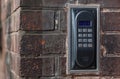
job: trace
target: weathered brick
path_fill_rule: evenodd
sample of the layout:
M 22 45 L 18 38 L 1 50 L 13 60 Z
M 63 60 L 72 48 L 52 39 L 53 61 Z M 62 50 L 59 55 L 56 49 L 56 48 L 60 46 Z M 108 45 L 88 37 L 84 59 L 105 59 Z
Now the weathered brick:
M 12 12 L 19 8 L 20 6 L 20 0 L 11 0 L 12 4 Z
M 100 77 L 100 79 L 117 79 L 115 78 L 112 76 L 113 77 L 109 76 L 102 76 L 104 77 Z M 118 79 L 119 79 L 119 78 L 118 77 Z
M 87 4 L 88 2 L 88 4 L 91 3 L 100 4 L 102 6 L 100 7 L 108 8 L 106 7 L 113 8 L 119 8 L 120 7 L 119 2 L 120 4 L 120 0 L 113 0 L 115 1 L 111 0 L 88 0 Z
M 104 76 L 120 76 L 120 68 L 119 70 L 120 66 L 120 63 L 119 65 L 120 58 L 118 57 L 102 57 L 101 60 L 100 68 L 101 70 L 101 75 Z
M 67 11 L 66 13 L 63 9 L 60 13 L 60 17 L 58 18 L 60 18 L 60 22 L 59 23 L 61 24 L 59 24 L 61 28 L 61 31 L 66 32 L 67 30 Z
M 86 4 L 87 2 L 87 0 L 75 0 L 68 0 L 68 3 L 75 4 L 77 3 L 77 2 L 78 1 L 78 3 L 79 3 L 82 4 Z
M 12 74 L 16 75 L 20 75 L 20 72 L 19 74 L 20 71 L 19 72 L 20 69 L 20 56 L 19 55 L 14 53 L 15 54 L 11 53 L 11 62 L 10 60 L 11 64 L 11 69 L 14 73 Z
M 5 7 L 5 13 L 6 11 L 5 15 L 5 18 L 9 16 L 10 16 L 11 12 L 11 5 L 12 5 L 10 0 L 6 0 L 4 7 Z
M 19 47 L 20 49 L 19 44 L 19 38 L 20 38 L 18 33 L 14 33 L 16 34 L 8 35 L 7 39 L 7 43 L 8 45 L 7 46 L 8 50 L 14 52 L 15 53 L 19 53 Z
M 21 21 L 20 26 L 22 30 L 54 30 L 54 11 L 50 10 L 42 10 L 36 11 L 32 10 L 34 11 L 22 11 L 21 14 Z M 23 0 L 25 1 L 27 0 Z
M 53 58 L 45 58 L 43 59 L 42 60 L 42 76 L 54 76 L 55 74 L 55 59 Z
M 11 13 L 11 17 L 10 15 L 5 21 L 6 21 L 5 25 L 6 23 L 5 29 L 6 27 L 6 33 L 15 32 L 13 31 L 18 31 L 19 30 L 20 22 L 20 9 L 19 9 L 16 11 L 12 14 Z
M 13 23 L 14 21 L 14 26 L 13 25 L 11 29 L 11 32 L 16 31 L 18 31 L 20 28 L 20 17 L 21 9 L 20 8 L 18 9 L 14 12 L 14 19 Z M 12 31 L 13 28 L 15 29 L 13 30 Z
M 85 3 L 83 4 L 87 3 L 87 0 L 78 0 L 79 4 L 80 3 Z M 77 1 L 77 0 L 73 0 L 76 1 Z
M 5 19 L 9 16 L 17 9 L 18 9 L 18 8 L 20 5 L 20 0 L 2 0 L 2 10 L 3 14 L 2 12 L 3 16 L 1 16 Z
M 94 77 L 90 76 L 86 76 L 88 77 L 77 77 L 73 79 L 100 79 L 100 77 L 96 77 L 92 76 Z
M 20 79 L 72 79 L 69 77 L 23 77 Z
M 11 18 L 13 17 L 8 17 L 10 18 L 6 19 L 4 23 L 5 23 L 5 27 L 6 31 L 5 29 L 5 34 L 8 34 L 9 33 L 11 28 L 10 28 L 12 21 L 11 23 Z
M 40 76 L 54 76 L 55 72 L 54 74 L 54 67 L 55 63 L 54 60 L 55 62 L 54 58 L 23 58 L 22 57 L 21 62 L 20 68 L 21 76 L 35 76 L 33 77 Z
M 70 79 L 72 78 L 66 77 L 41 77 L 38 79 Z
M 15 35 L 9 35 L 8 38 L 8 42 L 11 42 L 7 44 L 9 44 L 10 44 L 10 47 L 8 47 L 9 51 L 15 52 L 14 51 L 16 50 L 14 50 L 15 46 Z M 9 45 L 8 45 L 8 46 L 9 46 Z
M 23 56 L 40 56 L 42 54 L 46 55 L 51 54 L 61 54 L 65 53 L 65 35 L 25 35 L 22 37 L 21 44 L 21 50 L 20 54 Z
M 66 75 L 66 58 L 64 57 L 60 57 L 59 60 L 59 68 L 60 66 L 59 71 L 60 69 L 60 75 Z
M 120 35 L 103 35 L 102 38 L 102 43 L 103 45 L 106 49 L 106 53 L 109 54 L 117 54 L 115 55 L 120 54 Z
M 7 50 L 12 50 L 13 48 L 11 44 L 11 39 L 10 35 L 7 35 L 6 37 L 5 44 L 7 44 L 6 47 Z
M 28 60 L 27 58 L 23 58 L 21 59 L 20 72 L 21 73 L 21 76 L 33 76 L 33 74 L 34 74 L 34 76 L 39 76 L 40 75 L 40 76 L 42 75 L 42 59 L 40 58 L 35 59 L 35 58 L 29 58 Z M 34 74 L 35 73 L 35 74 Z
M 31 0 L 21 0 L 21 6 L 35 7 L 45 6 L 46 7 L 63 7 L 67 1 L 68 0 L 49 0 L 51 1 L 47 0 L 33 0 L 35 1 Z
M 35 77 L 27 76 L 26 77 L 22 77 L 19 79 L 40 79 L 40 78 L 33 76 Z
M 106 12 L 102 13 L 102 23 L 101 21 L 102 25 L 102 30 L 105 31 L 120 31 L 120 20 L 119 22 L 120 18 L 120 12 Z

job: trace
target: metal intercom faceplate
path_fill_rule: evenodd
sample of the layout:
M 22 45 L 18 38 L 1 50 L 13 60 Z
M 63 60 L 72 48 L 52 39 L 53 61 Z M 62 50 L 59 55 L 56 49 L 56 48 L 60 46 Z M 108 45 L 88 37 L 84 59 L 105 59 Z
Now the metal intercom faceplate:
M 100 28 L 99 26 L 100 20 L 99 15 L 99 5 L 92 5 L 72 4 L 68 4 L 68 19 L 67 17 L 68 23 L 68 72 L 70 73 L 83 72 L 87 71 L 85 72 L 91 71 L 89 72 L 98 71 L 99 67 L 99 39 L 100 37 L 99 32 Z

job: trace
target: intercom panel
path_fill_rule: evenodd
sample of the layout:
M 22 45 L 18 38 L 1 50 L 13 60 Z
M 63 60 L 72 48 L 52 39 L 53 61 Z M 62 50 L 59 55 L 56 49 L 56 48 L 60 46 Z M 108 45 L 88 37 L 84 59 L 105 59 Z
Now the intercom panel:
M 68 67 L 70 72 L 83 71 L 98 71 L 99 65 L 99 36 L 100 38 L 99 33 L 99 29 L 100 31 L 99 24 L 99 6 L 97 5 L 69 5 L 68 8 Z

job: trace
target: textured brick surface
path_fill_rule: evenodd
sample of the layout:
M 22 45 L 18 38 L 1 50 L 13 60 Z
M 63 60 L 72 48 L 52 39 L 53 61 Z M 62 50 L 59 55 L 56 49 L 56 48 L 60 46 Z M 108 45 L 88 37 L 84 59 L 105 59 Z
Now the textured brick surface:
M 60 15 L 59 19 L 60 17 L 60 22 L 59 23 L 61 24 L 59 24 L 61 28 L 61 31 L 65 32 L 64 31 L 66 32 L 67 30 L 67 11 L 66 13 L 63 9 L 61 12 L 60 10 Z
M 10 0 L 5 0 L 7 1 L 3 0 L 2 1 L 2 5 L 1 3 L 2 9 L 1 7 L 2 14 L 1 18 L 2 16 L 2 20 L 4 20 L 10 15 L 11 11 L 11 4 Z
M 119 65 L 120 58 L 118 57 L 102 57 L 101 60 L 101 65 L 100 63 L 101 67 L 100 65 L 101 73 L 101 75 L 106 76 L 120 76 L 120 68 L 119 70 L 120 66 L 120 63 Z
M 64 57 L 60 57 L 59 60 L 59 68 L 60 66 L 59 71 L 60 69 L 60 75 L 66 75 L 66 58 Z
M 100 68 L 100 74 L 96 75 L 92 73 L 86 74 L 79 72 L 82 73 L 77 75 L 71 74 L 73 75 L 69 75 L 66 73 L 67 65 L 67 60 L 66 47 L 66 41 L 67 35 L 66 37 L 67 29 L 67 8 L 65 8 L 65 4 L 68 2 L 73 3 L 77 0 L 23 0 L 2 0 L 2 23 L 4 30 L 5 28 L 4 37 L 4 44 L 5 44 L 4 48 L 4 53 L 6 53 L 7 51 L 6 57 L 8 54 L 10 55 L 7 60 L 7 65 L 4 67 L 7 67 L 9 73 L 10 69 L 12 74 L 8 73 L 6 74 L 11 75 L 12 75 L 14 79 L 119 79 L 120 73 L 120 67 L 119 63 L 120 59 L 120 37 L 119 33 L 120 29 L 120 10 L 119 12 L 120 4 L 120 0 L 78 0 L 78 3 L 91 4 L 100 4 L 101 10 L 101 24 L 100 26 L 103 32 L 101 35 L 101 42 L 100 47 L 103 47 L 104 50 L 100 51 L 100 53 L 106 53 L 106 55 L 100 56 Z
M 105 8 L 106 7 L 112 8 L 116 8 L 120 7 L 119 2 L 120 4 L 120 0 L 113 0 L 115 1 L 111 0 L 88 0 L 88 3 L 93 3 L 102 5 L 100 6 Z
M 69 77 L 22 77 L 22 79 L 72 79 Z
M 11 20 L 11 18 L 9 18 L 4 22 L 5 24 L 5 30 L 6 28 L 5 33 L 6 33 L 10 32 Z
M 10 60 L 11 64 L 11 69 L 13 72 L 12 71 L 14 77 L 14 75 L 19 75 L 20 73 L 20 56 L 19 55 L 14 53 L 15 54 L 11 53 L 11 62 Z
M 20 25 L 22 30 L 54 30 L 54 11 L 50 10 L 41 10 L 39 11 L 22 11 L 21 14 L 21 25 Z M 25 1 L 27 0 L 23 0 Z
M 9 16 L 16 10 L 18 9 L 20 4 L 20 0 L 2 0 L 1 8 L 2 6 L 1 11 L 2 9 L 1 13 L 2 11 L 2 19 L 4 19 L 4 20 Z
M 13 32 L 13 31 L 18 31 L 20 26 L 20 12 L 21 12 L 21 9 L 20 8 L 16 10 L 13 14 L 14 15 L 14 20 L 13 21 L 14 22 L 14 26 L 11 26 L 11 32 Z M 13 28 L 14 28 L 14 29 Z M 13 29 L 13 30 L 12 30 Z
M 106 49 L 106 53 L 109 54 L 117 54 L 115 55 L 120 54 L 120 35 L 103 35 L 102 39 L 103 47 L 104 45 Z
M 21 58 L 20 72 L 22 77 L 23 76 L 34 76 L 32 75 L 33 73 L 35 77 L 37 74 L 37 76 L 40 75 L 41 77 L 42 73 L 42 59 L 41 58 L 37 59 L 31 58 L 28 59 L 26 58 L 22 59 Z M 34 74 L 34 73 L 35 73 L 36 74 Z
M 11 3 L 12 11 L 12 12 L 19 8 L 20 6 L 20 0 L 10 0 L 12 4 Z
M 43 58 L 42 61 L 42 76 L 54 76 L 55 74 L 55 59 L 53 58 Z
M 21 76 L 35 76 L 33 77 L 40 76 L 54 76 L 54 64 L 55 66 L 54 60 L 55 62 L 54 58 L 23 58 L 22 57 L 21 62 L 20 68 Z
M 102 18 L 102 22 L 103 26 L 102 24 L 102 30 L 105 31 L 120 31 L 120 20 L 119 22 L 120 18 L 120 12 L 104 12 L 106 13 L 102 13 L 102 17 L 101 20 Z
M 89 76 L 87 77 L 77 77 L 73 79 L 102 79 L 99 77 L 93 77 Z
M 15 53 L 19 53 L 19 47 L 20 49 L 19 44 L 19 34 L 17 32 L 16 34 L 10 35 L 7 36 L 7 43 L 8 45 L 7 46 L 8 50 L 14 52 Z
M 21 0 L 21 6 L 26 6 L 33 7 L 44 6 L 49 7 L 47 6 L 52 7 L 63 7 L 67 1 L 68 0 L 49 0 L 51 1 L 47 0 L 33 0 L 35 1 L 31 0 Z
M 65 53 L 65 35 L 27 35 L 23 36 L 23 37 L 21 41 L 21 55 L 24 56 L 40 56 L 42 54 L 46 54 L 44 55 L 49 54 L 61 54 Z

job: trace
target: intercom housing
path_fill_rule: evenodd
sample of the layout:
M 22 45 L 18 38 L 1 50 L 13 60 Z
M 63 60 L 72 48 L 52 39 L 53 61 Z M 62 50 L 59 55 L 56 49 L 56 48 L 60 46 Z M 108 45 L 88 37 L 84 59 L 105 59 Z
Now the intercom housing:
M 99 37 L 100 37 L 99 32 L 100 29 L 99 24 L 100 23 L 99 20 L 99 5 L 90 5 L 74 4 L 68 4 L 68 18 L 67 16 L 68 24 L 68 71 L 69 73 L 82 72 L 89 72 L 98 71 L 99 67 Z

